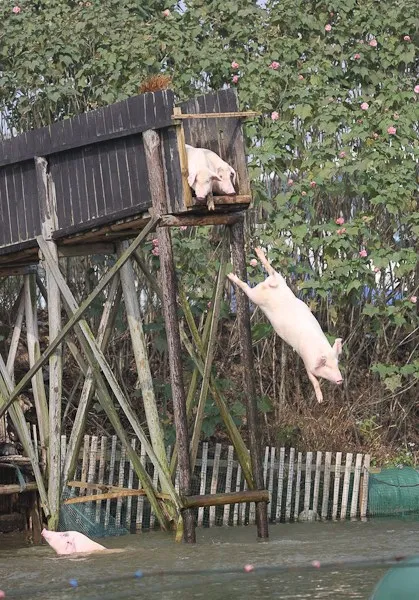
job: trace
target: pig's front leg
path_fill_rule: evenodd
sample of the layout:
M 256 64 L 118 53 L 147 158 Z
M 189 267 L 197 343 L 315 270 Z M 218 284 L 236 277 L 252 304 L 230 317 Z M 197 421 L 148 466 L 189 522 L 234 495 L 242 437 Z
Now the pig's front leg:
M 257 247 L 256 249 L 255 247 L 255 252 L 259 260 L 266 270 L 269 275 L 274 275 L 275 271 L 267 259 L 265 254 L 263 250 L 259 247 Z
M 243 290 L 248 297 L 252 300 L 251 295 L 252 297 L 252 288 L 246 283 L 241 280 L 234 273 L 230 273 L 226 275 L 230 280 L 231 281 Z
M 214 211 L 215 209 L 215 205 L 213 197 L 213 194 L 210 192 L 207 197 L 207 207 L 209 211 Z
M 317 399 L 319 403 L 323 403 L 323 397 L 319 383 L 316 377 L 308 371 L 307 370 L 308 376 L 313 386 L 315 393 Z

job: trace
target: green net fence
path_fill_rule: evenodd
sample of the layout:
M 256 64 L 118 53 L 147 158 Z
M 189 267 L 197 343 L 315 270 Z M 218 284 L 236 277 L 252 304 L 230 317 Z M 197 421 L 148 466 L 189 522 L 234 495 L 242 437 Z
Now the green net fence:
M 419 472 L 413 468 L 409 467 L 391 468 L 383 470 L 376 474 L 370 473 L 369 480 L 368 515 L 372 517 L 383 516 L 410 516 L 419 515 Z

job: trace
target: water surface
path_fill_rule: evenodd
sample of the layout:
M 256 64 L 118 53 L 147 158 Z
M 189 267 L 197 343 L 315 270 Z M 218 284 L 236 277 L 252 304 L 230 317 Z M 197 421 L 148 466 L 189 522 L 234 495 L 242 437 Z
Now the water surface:
M 419 554 L 419 525 L 416 521 L 374 520 L 369 522 L 317 523 L 295 523 L 270 526 L 270 538 L 268 542 L 257 541 L 254 526 L 241 527 L 197 529 L 197 546 L 175 543 L 172 536 L 160 532 L 142 533 L 98 540 L 109 548 L 125 548 L 124 553 L 91 556 L 82 558 L 58 557 L 49 546 L 27 547 L 23 537 L 9 534 L 0 535 L 0 588 L 6 592 L 6 598 L 41 598 L 45 600 L 93 600 L 149 598 L 153 595 L 160 600 L 217 600 L 368 599 L 376 583 L 385 572 L 385 568 L 340 568 L 311 571 L 297 569 L 289 572 L 245 573 L 242 569 L 247 564 L 272 566 L 297 565 L 306 564 L 314 560 L 324 561 L 382 558 L 408 554 Z M 227 574 L 222 571 L 231 567 L 241 568 L 239 573 Z M 188 575 L 187 571 L 201 569 L 209 572 L 202 574 Z M 78 580 L 78 587 L 73 589 L 68 582 L 73 579 Z M 160 574 L 169 570 L 177 573 L 165 575 Z M 134 577 L 139 570 L 144 576 Z

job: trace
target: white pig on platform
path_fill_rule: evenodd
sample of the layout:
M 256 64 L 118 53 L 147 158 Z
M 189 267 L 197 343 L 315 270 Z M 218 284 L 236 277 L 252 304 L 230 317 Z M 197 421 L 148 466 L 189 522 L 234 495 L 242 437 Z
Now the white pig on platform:
M 41 534 L 50 546 L 55 550 L 58 555 L 67 555 L 79 553 L 88 553 L 106 550 L 105 547 L 91 540 L 86 536 L 76 531 L 72 531 L 58 532 L 50 531 L 44 528 L 41 533 Z
M 186 144 L 188 163 L 188 185 L 195 191 L 195 195 L 198 201 L 203 201 L 207 199 L 208 210 L 214 210 L 213 194 L 218 195 L 232 195 L 236 193 L 234 186 L 237 180 L 237 176 L 235 170 L 215 153 L 210 150 L 203 148 L 196 148 Z
M 338 367 L 338 358 L 342 351 L 342 340 L 338 337 L 331 347 L 318 322 L 306 304 L 296 297 L 281 275 L 275 271 L 268 261 L 262 249 L 256 247 L 255 252 L 262 264 L 268 272 L 268 278 L 252 289 L 232 273 L 228 274 L 229 279 L 243 290 L 252 302 L 260 307 L 271 323 L 277 334 L 295 350 L 302 358 L 309 378 L 313 386 L 318 402 L 323 402 L 323 397 L 317 377 L 321 377 L 339 385 L 343 381 L 341 373 Z

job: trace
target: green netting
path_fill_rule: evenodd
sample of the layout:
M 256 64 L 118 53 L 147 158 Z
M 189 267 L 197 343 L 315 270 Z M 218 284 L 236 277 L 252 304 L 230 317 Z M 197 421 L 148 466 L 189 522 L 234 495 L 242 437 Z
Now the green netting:
M 99 537 L 125 535 L 129 532 L 121 523 L 120 515 L 117 520 L 110 510 L 112 506 L 105 501 L 100 503 L 92 502 L 76 504 L 63 504 L 60 511 L 59 524 L 59 531 L 77 531 L 91 537 Z M 74 492 L 67 488 L 63 495 L 64 499 L 75 496 Z
M 391 468 L 383 470 L 377 474 L 370 474 L 369 485 L 368 512 L 369 516 L 399 516 L 419 514 L 419 472 L 413 468 L 409 467 Z

